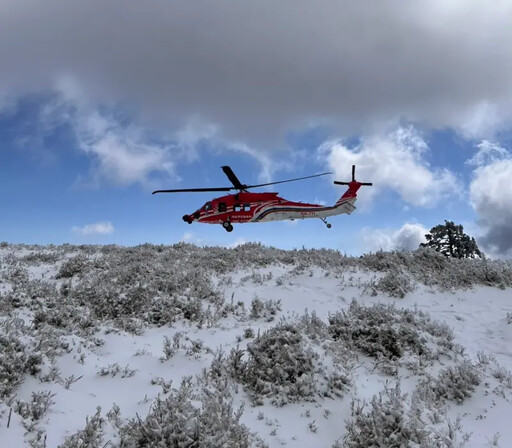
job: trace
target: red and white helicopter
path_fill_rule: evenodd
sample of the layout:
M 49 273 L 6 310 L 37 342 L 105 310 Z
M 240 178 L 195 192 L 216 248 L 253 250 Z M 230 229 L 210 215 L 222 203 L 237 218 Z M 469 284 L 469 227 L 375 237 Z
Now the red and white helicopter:
M 352 180 L 348 182 L 333 181 L 338 185 L 347 185 L 348 189 L 333 206 L 328 206 L 290 201 L 280 197 L 274 192 L 261 192 L 257 193 L 249 192 L 248 189 L 289 182 L 327 175 L 333 173 L 324 173 L 293 179 L 254 185 L 242 184 L 229 166 L 221 166 L 224 172 L 233 185 L 233 187 L 157 190 L 152 193 L 205 192 L 225 192 L 236 190 L 238 192 L 213 199 L 191 214 L 187 214 L 182 217 L 184 221 L 190 224 L 195 221 L 202 223 L 215 224 L 221 224 L 227 232 L 232 232 L 234 223 L 260 222 L 314 218 L 320 218 L 329 229 L 332 225 L 326 221 L 327 217 L 345 213 L 350 215 L 355 209 L 354 204 L 357 198 L 357 192 L 361 186 L 371 186 L 373 183 L 363 183 L 355 180 L 355 165 L 352 165 Z

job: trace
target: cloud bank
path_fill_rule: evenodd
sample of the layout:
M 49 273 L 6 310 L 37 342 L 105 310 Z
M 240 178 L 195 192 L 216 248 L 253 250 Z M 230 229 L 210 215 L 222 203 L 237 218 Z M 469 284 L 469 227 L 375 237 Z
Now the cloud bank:
M 484 234 L 477 240 L 484 250 L 492 256 L 499 256 L 512 257 L 512 155 L 509 151 L 493 142 L 483 141 L 478 146 L 479 150 L 469 162 L 476 166 L 473 178 L 470 184 L 470 202 L 477 215 L 478 224 L 483 228 Z
M 123 2 L 48 0 L 44 2 L 3 0 L 0 27 L 7 38 L 0 40 L 0 95 L 52 90 L 63 76 L 73 79 L 83 90 L 87 99 L 96 104 L 126 104 L 140 111 L 141 120 L 169 129 L 182 129 L 193 116 L 216 126 L 224 136 L 258 147 L 277 145 L 286 130 L 322 123 L 338 129 L 341 135 L 372 134 L 391 121 L 403 119 L 430 127 L 452 127 L 475 138 L 484 137 L 508 126 L 512 113 L 512 51 L 511 2 L 443 0 L 420 0 L 412 2 L 376 2 L 369 7 L 366 3 L 346 0 L 321 0 L 314 2 L 292 0 L 222 1 L 156 0 Z
M 426 241 L 425 235 L 429 232 L 426 228 L 420 224 L 414 223 L 405 223 L 399 230 L 390 230 L 366 228 L 361 231 L 361 234 L 365 250 L 374 251 L 382 250 L 387 251 L 397 250 L 400 251 L 412 251 L 418 249 L 420 244 Z

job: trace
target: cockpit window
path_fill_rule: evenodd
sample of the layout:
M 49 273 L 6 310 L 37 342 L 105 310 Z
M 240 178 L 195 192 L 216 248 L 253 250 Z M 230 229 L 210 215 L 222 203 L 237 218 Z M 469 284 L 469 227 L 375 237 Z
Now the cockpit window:
M 211 210 L 212 208 L 212 204 L 211 202 L 207 202 L 204 207 L 204 210 L 207 211 Z
M 218 211 L 221 212 L 226 212 L 227 208 L 226 203 L 224 202 L 219 202 L 218 205 Z

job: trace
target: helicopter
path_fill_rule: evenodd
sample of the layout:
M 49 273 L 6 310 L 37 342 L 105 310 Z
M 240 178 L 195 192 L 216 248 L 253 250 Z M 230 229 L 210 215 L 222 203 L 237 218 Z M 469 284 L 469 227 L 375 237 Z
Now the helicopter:
M 230 167 L 225 165 L 221 167 L 233 186 L 232 187 L 156 190 L 151 194 L 166 193 L 197 192 L 228 192 L 234 190 L 238 192 L 213 199 L 191 214 L 185 214 L 182 218 L 184 222 L 191 224 L 195 221 L 200 223 L 219 224 L 228 232 L 233 231 L 233 223 L 255 223 L 272 221 L 317 218 L 321 220 L 326 224 L 327 228 L 331 228 L 331 224 L 327 222 L 326 217 L 342 214 L 351 214 L 355 209 L 354 203 L 357 199 L 357 192 L 361 186 L 371 186 L 372 183 L 358 182 L 355 178 L 355 165 L 352 165 L 352 180 L 348 182 L 334 181 L 335 185 L 345 185 L 349 187 L 333 206 L 290 201 L 278 196 L 277 192 L 249 192 L 248 189 L 308 179 L 333 174 L 328 172 L 293 179 L 253 185 L 242 184 Z

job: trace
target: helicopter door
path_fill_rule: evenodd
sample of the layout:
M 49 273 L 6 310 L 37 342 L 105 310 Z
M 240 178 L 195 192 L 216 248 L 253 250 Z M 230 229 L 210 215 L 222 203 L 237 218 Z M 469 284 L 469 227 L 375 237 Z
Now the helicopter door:
M 227 207 L 225 202 L 219 202 L 218 207 L 218 212 L 222 213 L 227 211 Z

